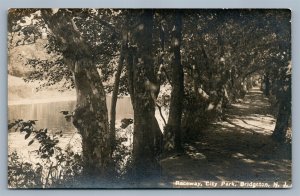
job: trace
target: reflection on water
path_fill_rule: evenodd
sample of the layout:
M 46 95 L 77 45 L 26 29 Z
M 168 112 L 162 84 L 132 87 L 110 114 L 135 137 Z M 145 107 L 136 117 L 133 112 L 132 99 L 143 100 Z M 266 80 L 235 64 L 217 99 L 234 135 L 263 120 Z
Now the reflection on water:
M 74 127 L 71 122 L 66 121 L 61 111 L 73 111 L 75 107 L 76 103 L 75 101 L 58 101 L 54 102 L 46 102 L 27 104 L 8 105 L 8 119 L 11 120 L 21 119 L 26 120 L 38 120 L 36 123 L 36 128 L 39 129 L 44 128 L 48 128 L 49 133 L 51 129 L 53 133 L 54 132 L 62 130 L 63 132 L 63 136 L 60 140 L 59 145 L 62 148 L 66 147 L 69 144 L 71 144 L 73 150 L 77 152 L 81 150 L 81 138 Z M 8 136 L 8 145 L 9 153 L 17 150 L 18 154 L 26 160 L 32 162 L 30 153 L 38 149 L 38 143 L 34 142 L 31 146 L 28 146 L 28 142 L 32 139 L 30 137 L 26 140 L 24 139 L 25 133 L 14 132 L 10 132 Z M 133 111 L 131 103 L 130 97 L 125 97 L 119 99 L 117 103 L 116 114 L 116 127 L 120 127 L 120 120 L 124 118 L 133 118 Z M 123 145 L 129 146 L 132 142 L 132 132 L 129 133 L 121 132 L 117 134 L 117 137 L 124 137 L 128 139 Z M 158 110 L 156 110 L 156 117 L 160 127 L 163 131 L 163 121 L 160 115 Z M 108 113 L 110 113 L 111 97 L 107 96 L 107 101 Z M 127 131 L 132 131 L 133 125 L 129 126 Z M 163 114 L 167 120 L 167 115 L 164 109 Z
M 47 128 L 53 132 L 62 130 L 64 134 L 60 141 L 60 147 L 64 148 L 68 144 L 72 143 L 70 144 L 74 147 L 73 150 L 80 151 L 81 141 L 80 137 L 72 123 L 67 121 L 66 120 L 61 112 L 62 111 L 73 111 L 76 105 L 76 101 L 59 101 L 61 102 L 36 103 L 28 104 L 8 105 L 8 120 L 14 120 L 18 119 L 29 120 L 38 120 L 36 123 L 36 128 L 39 129 L 43 128 Z M 28 161 L 32 161 L 30 157 L 30 152 L 37 149 L 38 144 L 34 142 L 32 146 L 28 146 L 29 138 L 26 141 L 24 138 L 24 133 L 20 134 L 19 132 L 10 132 L 8 138 L 9 154 L 13 151 L 17 151 L 19 155 L 24 158 Z M 116 114 L 117 124 L 119 124 L 119 121 L 124 118 L 133 118 L 133 111 L 130 99 L 130 97 L 125 97 L 119 99 L 117 103 Z M 108 111 L 110 114 L 111 97 L 107 96 L 107 103 Z
M 72 123 L 65 120 L 64 115 L 59 111 L 73 111 L 75 107 L 76 103 L 75 101 L 63 101 L 59 102 L 37 103 L 28 104 L 12 105 L 8 105 L 8 119 L 11 120 L 21 119 L 26 120 L 37 120 L 37 128 L 47 128 L 54 131 L 61 130 L 65 133 L 74 133 L 75 128 L 73 127 Z M 125 97 L 118 100 L 117 104 L 116 113 L 116 119 L 120 120 L 123 118 L 132 118 L 133 114 L 133 110 L 131 104 L 130 97 Z M 107 97 L 107 103 L 108 111 L 110 114 L 110 109 L 111 101 L 110 97 Z
M 62 130 L 65 132 L 70 132 L 74 131 L 74 128 L 70 122 L 67 122 L 63 115 L 60 111 L 65 111 L 63 110 L 72 111 L 76 105 L 75 101 L 65 101 L 63 102 L 56 102 L 42 103 L 38 103 L 19 105 L 10 105 L 8 108 L 8 119 L 11 120 L 19 119 L 28 120 L 38 120 L 36 123 L 38 128 L 47 128 L 51 130 Z

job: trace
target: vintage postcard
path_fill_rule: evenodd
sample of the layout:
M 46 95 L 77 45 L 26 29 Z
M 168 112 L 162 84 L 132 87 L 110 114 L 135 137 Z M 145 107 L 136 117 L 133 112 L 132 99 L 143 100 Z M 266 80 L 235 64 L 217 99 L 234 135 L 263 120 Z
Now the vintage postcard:
M 291 11 L 287 9 L 9 9 L 8 14 L 8 188 L 200 188 L 288 188 L 292 187 L 291 172 L 292 159 L 291 152 L 292 131 L 291 126 Z

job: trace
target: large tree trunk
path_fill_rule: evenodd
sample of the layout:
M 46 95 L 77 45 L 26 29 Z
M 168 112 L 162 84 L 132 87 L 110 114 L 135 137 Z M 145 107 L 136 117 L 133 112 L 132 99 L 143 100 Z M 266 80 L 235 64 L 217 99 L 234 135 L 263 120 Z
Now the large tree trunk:
M 165 130 L 164 137 L 164 147 L 165 151 L 174 151 L 174 150 L 178 152 L 182 151 L 181 138 L 181 121 L 183 104 L 184 88 L 184 78 L 183 67 L 181 63 L 181 56 L 180 51 L 182 36 L 182 17 L 180 12 L 176 10 L 175 22 L 175 26 L 173 34 L 173 47 L 174 59 L 171 66 L 172 74 L 172 86 L 170 106 L 169 116 L 167 125 Z
M 291 114 L 291 79 L 290 75 L 289 75 L 280 82 L 282 82 L 278 97 L 277 97 L 279 101 L 279 110 L 277 115 L 276 124 L 272 137 L 277 141 L 282 143 L 285 142 L 286 138 L 287 131 Z
M 41 15 L 55 38 L 57 43 L 61 44 L 62 54 L 64 58 L 64 63 L 66 63 L 73 74 L 75 86 L 77 94 L 77 101 L 76 108 L 73 115 L 73 123 L 81 135 L 82 137 L 82 154 L 84 162 L 83 172 L 88 178 L 96 183 L 99 178 L 103 179 L 110 178 L 112 170 L 111 165 L 111 154 L 110 137 L 108 121 L 108 115 L 106 103 L 106 96 L 102 82 L 94 62 L 88 46 L 83 40 L 73 19 L 73 16 L 71 12 L 63 10 L 53 14 L 52 10 L 48 9 L 41 9 Z
M 284 101 L 281 101 L 279 108 L 278 114 L 277 116 L 276 125 L 273 133 L 272 136 L 276 141 L 283 143 L 286 139 L 287 130 L 290 117 L 291 113 L 290 108 L 291 107 L 287 105 L 289 104 L 284 103 Z
M 77 97 L 77 102 L 73 117 L 73 123 L 81 135 L 82 137 L 82 152 L 84 164 L 84 174 L 90 177 L 103 178 L 109 178 L 113 168 L 111 168 L 111 156 L 110 135 L 108 121 L 108 114 L 106 102 L 106 95 L 98 72 L 95 66 L 91 60 L 83 58 L 74 62 L 74 78 Z
M 130 91 L 134 112 L 134 123 L 133 146 L 133 176 L 136 180 L 150 177 L 157 176 L 160 167 L 157 158 L 159 151 L 161 139 L 162 135 L 157 121 L 155 117 L 155 102 L 159 89 L 158 83 L 155 76 L 154 71 L 153 53 L 152 44 L 153 18 L 153 10 L 143 10 L 136 28 L 131 31 L 133 36 L 131 42 L 132 46 L 136 45 L 136 48 L 131 47 L 128 56 L 127 68 L 129 83 L 129 93 Z

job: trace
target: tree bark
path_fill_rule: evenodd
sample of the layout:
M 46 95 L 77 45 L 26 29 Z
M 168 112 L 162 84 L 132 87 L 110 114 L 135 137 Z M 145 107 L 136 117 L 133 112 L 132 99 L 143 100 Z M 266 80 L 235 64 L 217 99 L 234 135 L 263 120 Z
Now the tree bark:
M 143 10 L 139 18 L 138 24 L 136 28 L 132 29 L 132 42 L 128 59 L 129 59 L 127 67 L 130 92 L 134 111 L 134 123 L 133 146 L 133 176 L 136 180 L 141 179 L 149 178 L 154 176 L 159 177 L 160 166 L 157 159 L 160 149 L 162 134 L 155 116 L 155 103 L 157 95 L 158 95 L 159 87 L 154 71 L 153 51 L 152 44 L 153 20 L 153 10 Z
M 113 168 L 111 168 L 111 156 L 110 135 L 108 121 L 108 115 L 106 103 L 106 94 L 101 79 L 94 62 L 88 45 L 83 40 L 73 19 L 72 12 L 66 11 L 59 11 L 54 15 L 50 9 L 41 9 L 41 15 L 54 36 L 61 49 L 64 60 L 73 74 L 77 98 L 76 108 L 73 113 L 73 123 L 81 135 L 82 137 L 82 155 L 84 163 L 83 172 L 88 178 L 96 183 L 98 178 L 105 179 L 110 178 Z
M 277 98 L 279 101 L 279 110 L 277 115 L 276 124 L 272 137 L 273 138 L 277 141 L 281 143 L 285 142 L 286 138 L 287 130 L 288 127 L 291 114 L 291 77 L 289 74 L 286 78 L 282 79 L 281 84 L 282 82 L 281 87 L 279 92 L 279 96 Z
M 170 106 L 169 116 L 167 125 L 165 130 L 164 137 L 164 147 L 165 151 L 174 151 L 180 152 L 182 151 L 181 138 L 181 122 L 183 105 L 184 87 L 184 78 L 183 67 L 181 63 L 181 56 L 180 51 L 182 36 L 182 17 L 180 12 L 176 10 L 175 22 L 175 26 L 173 34 L 173 47 L 174 59 L 171 67 L 172 73 L 172 86 Z
M 96 67 L 90 59 L 82 59 L 74 62 L 75 66 L 74 72 L 74 78 L 77 97 L 77 101 L 76 108 L 73 115 L 73 123 L 81 135 L 82 137 L 82 152 L 84 164 L 84 174 L 90 177 L 95 177 L 95 180 L 100 178 L 104 179 L 109 178 L 113 168 L 111 168 L 111 144 L 108 120 L 108 114 L 106 102 L 106 94 Z
M 281 143 L 282 143 L 285 141 L 287 132 L 288 125 L 291 113 L 289 106 L 281 100 L 278 113 L 276 123 L 276 125 L 273 133 L 272 136 L 275 140 Z

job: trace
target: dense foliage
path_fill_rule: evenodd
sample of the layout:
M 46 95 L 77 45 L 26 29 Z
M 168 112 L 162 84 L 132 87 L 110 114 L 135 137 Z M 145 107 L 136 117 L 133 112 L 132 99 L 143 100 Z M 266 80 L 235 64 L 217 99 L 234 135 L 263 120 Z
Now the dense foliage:
M 119 169 L 112 159 L 120 159 L 118 153 L 122 151 L 122 156 L 131 154 L 118 145 L 115 134 L 115 110 L 117 97 L 124 94 L 130 95 L 134 111 L 133 153 L 130 163 L 132 168 L 130 177 L 138 181 L 160 171 L 158 158 L 161 153 L 182 152 L 182 143 L 200 135 L 202 129 L 215 119 L 222 119 L 227 107 L 243 98 L 248 90 L 254 85 L 260 85 L 276 109 L 277 123 L 272 137 L 277 141 L 285 142 L 287 129 L 289 125 L 291 112 L 291 17 L 290 10 L 129 10 L 97 9 L 11 9 L 9 13 L 9 41 L 11 49 L 23 45 L 35 44 L 39 40 L 43 40 L 44 47 L 50 56 L 45 59 L 33 58 L 27 59 L 26 66 L 30 66 L 31 70 L 25 74 L 24 80 L 28 82 L 37 80 L 42 81 L 41 88 L 61 82 L 64 89 L 77 89 L 77 106 L 74 112 L 70 112 L 73 123 L 83 137 L 83 173 L 109 179 Z M 27 134 L 25 139 L 34 133 L 36 138 L 41 144 L 40 150 L 44 159 L 51 157 L 55 154 L 57 138 L 48 138 L 46 129 L 35 131 L 31 128 L 35 121 L 26 122 L 17 122 Z M 155 117 L 156 108 L 161 112 L 162 107 L 168 111 L 169 118 L 164 118 L 165 123 L 164 134 L 162 134 Z M 111 121 L 109 126 L 107 110 L 105 99 L 107 93 L 112 93 Z M 13 161 L 13 167 L 20 167 L 20 163 Z

